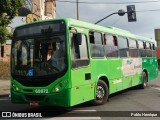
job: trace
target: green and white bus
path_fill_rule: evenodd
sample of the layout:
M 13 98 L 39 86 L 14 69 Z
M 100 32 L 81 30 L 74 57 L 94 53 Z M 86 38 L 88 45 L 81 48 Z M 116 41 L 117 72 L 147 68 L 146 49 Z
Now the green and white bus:
M 47 105 L 68 107 L 83 103 L 90 100 L 94 105 L 100 105 L 105 103 L 109 97 L 109 95 L 128 88 L 139 85 L 143 88 L 147 87 L 147 82 L 155 79 L 158 75 L 158 68 L 155 49 L 155 40 L 135 35 L 128 31 L 112 27 L 104 27 L 68 18 L 63 19 L 57 19 L 41 21 L 30 23 L 17 27 L 14 32 L 13 36 L 11 52 L 11 102 L 17 104 L 28 104 L 37 106 L 40 105 Z

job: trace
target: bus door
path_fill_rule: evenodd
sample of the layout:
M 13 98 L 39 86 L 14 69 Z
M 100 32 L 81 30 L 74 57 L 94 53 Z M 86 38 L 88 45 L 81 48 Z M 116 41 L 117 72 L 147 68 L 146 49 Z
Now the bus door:
M 70 32 L 70 47 L 71 65 L 71 80 L 72 84 L 71 93 L 71 106 L 76 104 L 80 103 L 93 99 L 94 95 L 93 93 L 94 89 L 93 85 L 91 81 L 91 74 L 90 61 L 88 51 L 88 47 L 86 34 L 81 33 L 77 33 L 77 31 L 75 32 Z

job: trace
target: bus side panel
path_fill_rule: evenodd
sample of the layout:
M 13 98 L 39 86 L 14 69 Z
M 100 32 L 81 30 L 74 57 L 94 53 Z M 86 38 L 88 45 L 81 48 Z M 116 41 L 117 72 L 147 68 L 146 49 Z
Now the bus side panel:
M 126 89 L 132 86 L 132 81 L 130 76 L 128 77 L 123 77 L 123 89 Z
M 108 79 L 109 85 L 109 94 L 122 90 L 122 81 L 121 77 L 122 77 L 121 64 L 121 62 L 122 64 L 121 59 L 117 58 L 113 59 L 108 58 L 110 59 L 92 59 L 92 69 L 91 69 L 93 78 L 96 82 L 97 85 L 97 83 L 100 78 L 100 77 L 104 76 Z
M 95 91 L 94 85 L 95 87 L 94 82 L 91 78 L 90 67 L 88 66 L 83 67 L 74 69 L 71 70 L 71 79 L 72 83 L 71 94 L 71 103 L 70 101 L 71 106 L 78 104 L 94 99 L 94 89 Z
M 141 83 L 142 66 L 142 59 L 140 58 L 125 58 L 122 60 L 122 64 L 123 80 L 123 89 L 129 88 L 130 87 L 135 86 Z
M 157 59 L 155 58 L 142 58 L 142 69 L 145 70 L 143 69 L 147 70 L 148 80 L 152 80 L 156 78 L 158 75 L 158 70 Z
M 132 86 L 140 85 L 142 82 L 142 74 L 136 74 L 133 76 L 131 76 L 132 82 Z

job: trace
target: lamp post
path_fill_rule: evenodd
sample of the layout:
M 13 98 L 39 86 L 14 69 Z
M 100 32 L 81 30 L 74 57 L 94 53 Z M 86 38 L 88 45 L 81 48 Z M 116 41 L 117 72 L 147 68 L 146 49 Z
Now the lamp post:
M 79 20 L 79 9 L 78 0 L 77 1 L 77 20 Z
M 124 14 L 128 12 L 126 12 L 122 9 L 117 12 L 112 13 L 105 17 L 94 23 L 97 24 L 107 18 L 115 14 L 119 14 L 117 15 L 121 16 L 126 15 Z

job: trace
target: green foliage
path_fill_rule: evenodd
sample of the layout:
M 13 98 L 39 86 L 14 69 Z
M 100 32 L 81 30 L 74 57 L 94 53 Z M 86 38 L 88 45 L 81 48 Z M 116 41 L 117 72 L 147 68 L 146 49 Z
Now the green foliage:
M 9 36 L 10 35 L 6 27 L 2 26 L 0 26 L 0 43 L 4 43 L 5 41 Z
M 7 29 L 6 28 L 8 25 L 9 24 L 11 23 L 13 18 L 17 15 L 18 15 L 18 8 L 23 6 L 23 2 L 25 1 L 22 0 L 0 0 L 0 43 L 4 43 L 7 38 L 11 36 L 10 35 Z

